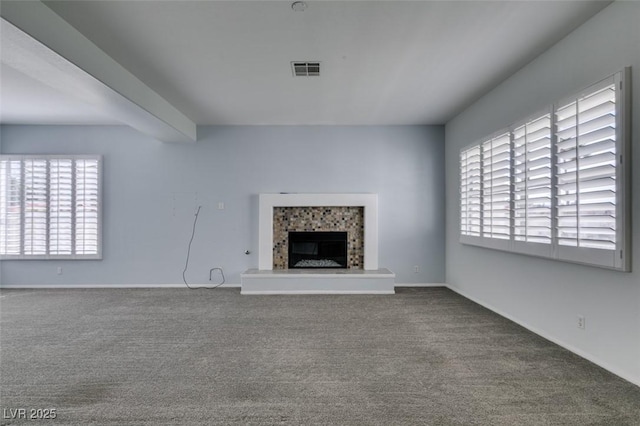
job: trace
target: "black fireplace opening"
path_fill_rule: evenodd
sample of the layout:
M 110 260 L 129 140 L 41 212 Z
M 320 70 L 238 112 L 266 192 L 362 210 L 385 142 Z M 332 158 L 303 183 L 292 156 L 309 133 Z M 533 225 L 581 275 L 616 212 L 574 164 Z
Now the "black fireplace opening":
M 289 232 L 288 257 L 289 262 L 288 266 L 290 269 L 311 268 L 347 268 L 347 232 Z

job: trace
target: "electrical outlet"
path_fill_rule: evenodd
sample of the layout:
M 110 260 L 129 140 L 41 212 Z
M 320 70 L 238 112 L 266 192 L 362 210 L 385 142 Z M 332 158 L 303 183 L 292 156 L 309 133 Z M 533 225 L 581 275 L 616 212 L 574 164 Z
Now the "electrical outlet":
M 57 273 L 58 275 L 62 275 L 63 273 L 63 268 L 61 267 L 57 267 Z
M 415 265 L 414 268 L 414 273 L 419 273 L 420 271 L 420 267 L 417 265 Z
M 224 210 L 225 208 L 224 202 L 218 202 L 217 208 L 219 209 L 217 210 Z
M 585 317 L 581 315 L 580 314 L 577 318 L 577 327 L 580 329 L 585 329 L 586 325 Z

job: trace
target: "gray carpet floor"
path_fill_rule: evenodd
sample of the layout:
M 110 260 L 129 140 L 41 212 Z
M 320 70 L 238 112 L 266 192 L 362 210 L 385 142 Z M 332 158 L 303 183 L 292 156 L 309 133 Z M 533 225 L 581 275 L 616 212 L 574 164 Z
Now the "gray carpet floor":
M 640 388 L 629 383 L 444 288 L 406 289 L 391 296 L 241 296 L 238 289 L 197 290 L 173 289 L 11 290 L 0 291 L 0 359 L 1 409 L 56 409 L 56 421 L 1 419 L 3 425 L 23 423 L 69 425 L 108 424 L 130 425 L 147 424 L 363 425 L 640 425 Z

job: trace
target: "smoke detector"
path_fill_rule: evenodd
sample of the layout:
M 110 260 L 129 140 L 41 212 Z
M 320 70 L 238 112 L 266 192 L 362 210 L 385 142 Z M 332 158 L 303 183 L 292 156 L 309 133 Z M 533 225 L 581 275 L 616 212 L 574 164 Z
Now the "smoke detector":
M 302 12 L 307 9 L 308 5 L 303 1 L 296 1 L 292 3 L 291 7 L 293 11 L 298 12 Z
M 320 76 L 320 61 L 312 62 L 301 62 L 295 61 L 291 62 L 293 74 L 295 77 L 299 77 Z

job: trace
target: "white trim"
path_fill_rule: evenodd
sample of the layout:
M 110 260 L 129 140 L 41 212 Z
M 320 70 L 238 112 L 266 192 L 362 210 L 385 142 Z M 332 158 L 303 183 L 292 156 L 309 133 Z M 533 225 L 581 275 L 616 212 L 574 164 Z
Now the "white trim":
M 6 284 L 0 285 L 0 289 L 76 289 L 107 289 L 140 288 L 182 288 L 189 289 L 184 283 L 156 284 L 86 284 L 81 284 Z M 205 284 L 189 284 L 192 289 L 216 287 L 216 284 L 207 283 Z M 226 283 L 218 287 L 221 288 L 240 288 L 242 284 L 236 283 Z
M 637 386 L 640 386 L 640 377 L 636 377 L 620 370 L 616 367 L 607 362 L 557 338 L 544 331 L 541 330 L 513 317 L 512 315 L 505 313 L 489 304 L 480 300 L 453 286 L 448 283 L 447 288 L 448 288 L 461 296 L 477 304 L 482 306 L 499 315 L 521 326 L 537 335 L 546 339 L 553 343 L 558 345 L 579 356 L 597 365 L 627 381 Z
M 364 270 L 378 270 L 378 203 L 377 194 L 259 194 L 259 270 L 273 270 L 273 207 L 364 207 Z

